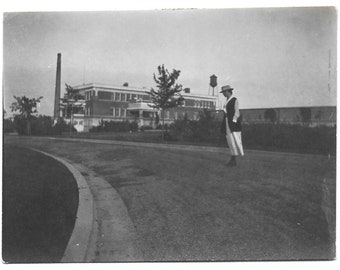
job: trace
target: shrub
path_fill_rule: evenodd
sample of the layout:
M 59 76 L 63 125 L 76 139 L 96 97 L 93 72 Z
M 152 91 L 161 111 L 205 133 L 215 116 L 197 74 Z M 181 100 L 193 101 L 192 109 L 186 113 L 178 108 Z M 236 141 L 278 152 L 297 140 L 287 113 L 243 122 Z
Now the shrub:
M 282 124 L 278 125 L 268 124 L 253 124 L 251 125 L 243 125 L 242 139 L 245 147 L 256 147 L 254 148 L 262 147 L 265 149 L 292 150 L 300 152 L 306 152 L 328 154 L 335 154 L 336 142 L 336 128 L 324 126 L 316 127 L 309 127 L 297 125 L 292 125 Z
M 49 135 L 53 134 L 53 120 L 51 117 L 45 116 L 40 116 L 32 118 L 31 123 L 31 134 L 34 135 Z
M 142 131 L 149 130 L 153 130 L 153 127 L 151 126 L 141 126 L 140 129 Z
M 215 114 L 208 110 L 204 110 L 200 112 L 198 121 L 189 120 L 186 114 L 183 119 L 177 120 L 172 124 L 170 126 L 170 137 L 175 140 L 185 141 L 206 142 L 218 142 L 220 135 L 219 137 L 220 120 L 216 119 Z
M 67 124 L 63 119 L 59 119 L 59 121 L 53 126 L 52 127 L 52 134 L 57 135 L 61 135 L 63 133 L 69 132 L 71 131 L 73 133 L 78 131 L 72 125 L 70 128 L 70 124 Z
M 19 115 L 15 115 L 13 120 L 14 128 L 20 136 L 21 135 L 25 135 L 27 132 L 27 123 L 25 119 L 21 116 Z
M 135 122 L 123 121 L 119 122 L 115 121 L 101 121 L 97 127 L 93 127 L 88 131 L 93 132 L 108 132 L 112 131 L 117 132 L 127 132 L 132 131 L 134 132 L 138 130 L 138 124 Z
M 4 119 L 3 122 L 3 132 L 6 133 L 14 132 L 15 131 L 15 127 L 14 123 L 12 119 Z
M 35 116 L 31 116 L 30 120 L 31 132 L 32 135 L 59 135 L 63 132 L 69 132 L 70 130 L 70 124 L 66 124 L 64 120 L 60 119 L 54 126 L 54 121 L 52 117 L 48 116 L 39 115 L 38 117 Z M 27 120 L 18 115 L 17 114 L 14 118 L 14 126 L 16 131 L 21 135 L 26 135 L 27 133 Z M 71 130 L 72 132 L 76 132 L 76 130 L 72 125 Z
M 167 124 L 164 124 L 164 130 L 169 130 L 171 125 Z M 162 124 L 158 124 L 156 128 L 158 130 L 162 130 L 163 126 Z
M 290 150 L 299 152 L 303 152 L 327 154 L 335 154 L 336 148 L 336 127 L 330 127 L 324 126 L 316 127 L 312 127 L 297 125 L 279 124 L 265 123 L 263 124 L 243 124 L 242 129 L 242 140 L 245 148 L 256 148 L 281 151 L 282 150 Z M 219 129 L 221 124 L 221 119 L 218 119 L 215 115 L 208 111 L 202 111 L 198 121 L 188 120 L 187 116 L 181 120 L 177 120 L 170 126 L 170 130 L 164 139 L 171 140 L 198 142 L 207 142 L 215 144 L 219 144 L 224 137 L 220 135 Z

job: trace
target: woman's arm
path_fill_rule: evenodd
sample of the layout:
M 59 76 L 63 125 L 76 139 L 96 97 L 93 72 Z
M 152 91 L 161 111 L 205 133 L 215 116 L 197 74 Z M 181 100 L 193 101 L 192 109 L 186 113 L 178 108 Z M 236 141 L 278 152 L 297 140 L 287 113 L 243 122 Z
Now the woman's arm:
M 233 122 L 235 122 L 236 124 L 238 117 L 239 119 L 240 114 L 239 109 L 239 103 L 237 98 L 235 101 L 235 107 L 234 105 L 235 111 L 235 113 L 233 118 Z

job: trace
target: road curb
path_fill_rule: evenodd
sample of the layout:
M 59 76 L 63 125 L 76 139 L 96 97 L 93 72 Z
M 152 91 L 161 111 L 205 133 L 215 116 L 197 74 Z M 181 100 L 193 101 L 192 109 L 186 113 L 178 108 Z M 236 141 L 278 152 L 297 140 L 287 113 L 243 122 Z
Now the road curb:
M 29 148 L 37 152 L 39 152 L 56 160 L 66 166 L 73 175 L 76 181 L 78 187 L 79 195 L 79 201 L 74 228 L 63 256 L 61 262 L 69 262 L 67 263 L 76 262 L 86 262 L 88 257 L 89 257 L 88 252 L 89 248 L 90 238 L 92 231 L 94 219 L 94 202 L 92 194 L 90 189 L 85 179 L 79 171 L 72 165 L 66 161 L 58 157 L 53 155 L 34 148 Z

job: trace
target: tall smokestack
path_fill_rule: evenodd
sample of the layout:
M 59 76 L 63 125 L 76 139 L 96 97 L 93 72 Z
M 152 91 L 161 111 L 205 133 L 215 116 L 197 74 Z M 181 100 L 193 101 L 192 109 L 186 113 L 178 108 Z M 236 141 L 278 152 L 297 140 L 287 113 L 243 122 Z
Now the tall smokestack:
M 57 64 L 56 77 L 55 94 L 54 113 L 54 119 L 57 120 L 60 118 L 60 100 L 61 88 L 60 90 L 61 82 L 61 53 L 58 53 L 57 56 Z

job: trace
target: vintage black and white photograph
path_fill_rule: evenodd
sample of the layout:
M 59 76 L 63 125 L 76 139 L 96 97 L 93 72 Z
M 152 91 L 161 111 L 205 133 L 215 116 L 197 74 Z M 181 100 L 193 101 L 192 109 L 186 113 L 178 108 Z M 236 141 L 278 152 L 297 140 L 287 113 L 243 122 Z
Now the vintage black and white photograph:
M 333 6 L 234 8 L 197 8 L 83 11 L 11 11 L 3 13 L 3 74 L 2 243 L 2 260 L 4 264 L 35 263 L 200 262 L 309 261 L 334 261 L 336 257 L 336 141 L 337 69 L 337 8 Z

